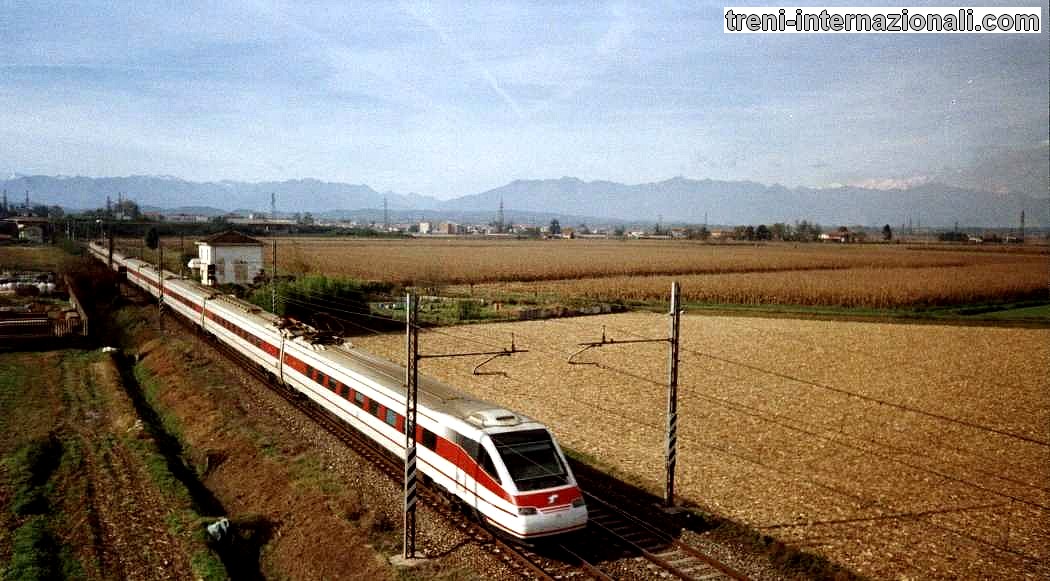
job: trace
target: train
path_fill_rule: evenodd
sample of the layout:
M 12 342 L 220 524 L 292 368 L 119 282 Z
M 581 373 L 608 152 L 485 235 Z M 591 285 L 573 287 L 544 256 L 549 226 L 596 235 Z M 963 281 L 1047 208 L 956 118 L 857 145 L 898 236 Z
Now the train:
M 478 518 L 506 536 L 525 541 L 567 534 L 587 527 L 587 506 L 560 445 L 545 425 L 522 414 L 475 397 L 442 382 L 419 375 L 416 425 L 417 465 L 423 479 L 473 511 Z M 345 342 L 321 341 L 312 327 L 267 312 L 257 306 L 113 250 L 95 241 L 89 244 L 90 254 L 121 274 L 128 281 L 164 303 L 166 307 L 266 371 L 278 382 L 298 391 L 398 458 L 405 458 L 405 368 Z

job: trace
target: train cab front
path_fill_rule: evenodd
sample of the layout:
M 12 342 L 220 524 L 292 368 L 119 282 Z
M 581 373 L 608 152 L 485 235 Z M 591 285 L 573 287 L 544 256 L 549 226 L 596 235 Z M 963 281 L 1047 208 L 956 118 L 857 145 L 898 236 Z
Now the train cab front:
M 588 514 L 582 493 L 575 485 L 563 488 L 547 490 L 536 493 L 519 496 L 517 511 L 519 516 L 515 536 L 528 540 L 539 539 L 581 530 L 587 526 Z
M 584 499 L 561 451 L 546 429 L 538 428 L 489 434 L 515 489 L 513 495 L 517 516 L 511 524 L 512 530 L 508 532 L 521 539 L 530 540 L 578 531 L 586 527 L 588 515 Z

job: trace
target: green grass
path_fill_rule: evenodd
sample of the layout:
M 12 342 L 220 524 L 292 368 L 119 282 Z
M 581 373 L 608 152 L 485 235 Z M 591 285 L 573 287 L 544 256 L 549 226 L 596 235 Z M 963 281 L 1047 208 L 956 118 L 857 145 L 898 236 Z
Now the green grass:
M 206 581 L 223 581 L 230 578 L 229 577 L 223 564 L 216 554 L 210 550 L 198 550 L 192 554 L 190 562 L 192 568 L 197 578 Z
M 1025 320 L 1034 319 L 1039 320 L 1050 321 L 1050 303 L 1046 305 L 1012 308 L 986 313 L 983 315 L 986 317 L 996 319 Z
M 39 515 L 30 518 L 15 530 L 12 536 L 13 546 L 13 554 L 10 562 L 4 573 L 4 579 L 23 581 L 59 579 L 59 572 L 57 568 L 59 548 L 58 544 L 49 530 L 46 517 Z
M 45 514 L 50 511 L 47 496 L 49 490 L 47 484 L 52 474 L 62 461 L 63 445 L 53 433 L 46 437 L 33 439 L 22 446 L 4 462 L 12 478 L 15 488 L 11 508 L 14 513 L 19 516 Z
M 326 494 L 333 495 L 338 493 L 343 489 L 344 485 L 335 474 L 327 469 L 319 458 L 313 455 L 301 454 L 290 462 L 290 473 L 296 486 L 315 487 Z

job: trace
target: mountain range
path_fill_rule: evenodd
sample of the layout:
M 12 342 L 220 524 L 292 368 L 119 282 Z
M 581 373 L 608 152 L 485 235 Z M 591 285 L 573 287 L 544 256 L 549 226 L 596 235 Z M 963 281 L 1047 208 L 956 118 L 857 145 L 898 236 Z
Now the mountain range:
M 275 194 L 279 213 L 310 212 L 320 215 L 364 215 L 384 207 L 384 199 L 393 217 L 425 215 L 429 219 L 495 218 L 501 200 L 508 220 L 524 220 L 550 216 L 597 221 L 686 223 L 751 224 L 807 220 L 826 224 L 900 224 L 909 221 L 931 226 L 949 226 L 956 222 L 968 226 L 1015 226 L 1023 209 L 1028 226 L 1050 226 L 1050 199 L 1047 192 L 990 192 L 930 182 L 901 189 L 877 189 L 847 186 L 832 188 L 787 187 L 747 181 L 696 180 L 679 177 L 657 182 L 630 185 L 607 181 L 585 181 L 571 177 L 537 180 L 518 180 L 485 192 L 447 200 L 411 193 L 379 192 L 366 185 L 304 179 L 275 182 L 193 182 L 169 176 L 83 177 L 13 175 L 0 183 L 12 204 L 20 202 L 28 190 L 32 204 L 60 205 L 71 210 L 104 207 L 107 195 L 115 201 L 119 192 L 144 207 L 166 208 L 196 206 L 269 212 L 271 192 Z

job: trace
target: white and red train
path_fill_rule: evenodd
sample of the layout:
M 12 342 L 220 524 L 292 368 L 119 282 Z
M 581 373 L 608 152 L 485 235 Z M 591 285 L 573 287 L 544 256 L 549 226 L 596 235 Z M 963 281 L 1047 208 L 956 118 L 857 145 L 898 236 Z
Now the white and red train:
M 426 478 L 477 511 L 480 518 L 509 535 L 521 539 L 531 539 L 583 529 L 587 522 L 587 507 L 560 446 L 543 424 L 520 414 L 479 399 L 440 382 L 420 376 L 416 449 L 419 469 Z M 269 372 L 281 382 L 296 389 L 398 457 L 404 458 L 405 369 L 401 366 L 345 344 L 337 347 L 310 342 L 308 327 L 292 324 L 247 302 L 231 297 L 133 258 L 113 252 L 111 268 L 126 273 L 127 280 L 157 298 L 163 292 L 165 305 Z M 94 242 L 90 246 L 91 255 L 109 264 L 108 249 Z

